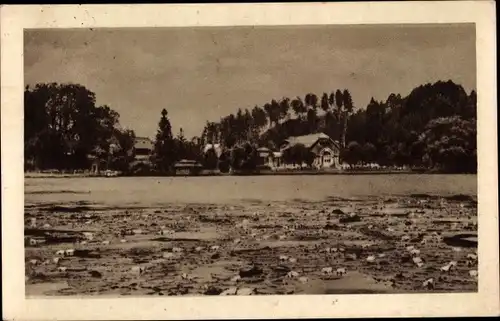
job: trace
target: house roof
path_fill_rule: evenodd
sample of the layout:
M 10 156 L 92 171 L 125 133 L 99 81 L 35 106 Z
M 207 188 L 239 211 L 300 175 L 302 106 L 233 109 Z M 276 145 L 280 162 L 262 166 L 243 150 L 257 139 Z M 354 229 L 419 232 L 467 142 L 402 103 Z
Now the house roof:
M 204 147 L 204 151 L 206 151 L 212 148 L 216 149 L 219 148 L 220 148 L 220 144 L 206 144 Z
M 196 160 L 182 159 L 177 162 L 178 163 L 197 163 L 197 162 Z
M 220 144 L 206 144 L 203 149 L 203 153 L 205 153 L 209 150 L 213 148 L 214 149 L 217 156 L 218 157 L 220 157 L 222 153 L 222 149 Z
M 137 149 L 153 149 L 153 143 L 149 138 L 145 137 L 136 137 L 135 139 L 135 143 L 134 147 Z
M 198 167 L 202 167 L 202 165 L 197 162 L 198 161 L 192 160 L 183 159 L 175 163 L 174 167 L 179 168 L 187 168 Z
M 303 144 L 303 145 L 308 148 L 312 147 L 320 138 L 332 139 L 329 136 L 323 133 L 314 133 L 316 134 L 312 134 L 301 136 L 294 136 L 287 138 L 289 139 L 284 140 L 289 143 L 289 147 L 299 144 Z

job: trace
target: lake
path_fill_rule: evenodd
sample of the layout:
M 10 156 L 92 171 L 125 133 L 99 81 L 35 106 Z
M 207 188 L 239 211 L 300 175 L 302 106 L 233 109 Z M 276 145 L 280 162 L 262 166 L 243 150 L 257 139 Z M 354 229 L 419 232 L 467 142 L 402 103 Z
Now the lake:
M 108 206 L 147 207 L 171 203 L 231 203 L 245 201 L 261 201 L 265 202 L 297 200 L 310 201 L 321 201 L 330 197 L 351 198 L 373 196 L 408 195 L 413 194 L 448 195 L 463 194 L 477 196 L 477 175 L 398 174 L 387 175 L 360 175 L 248 176 L 172 177 L 126 177 L 106 178 L 102 177 L 84 178 L 25 178 L 25 204 L 85 202 Z
M 441 269 L 448 261 L 467 262 L 469 255 L 477 256 L 477 204 L 466 197 L 439 199 L 409 195 L 420 194 L 448 196 L 466 194 L 474 198 L 477 188 L 476 175 L 440 175 L 395 174 L 391 175 L 327 175 L 179 177 L 57 178 L 29 178 L 25 180 L 27 205 L 42 205 L 28 208 L 24 213 L 26 294 L 31 295 L 128 295 L 133 296 L 156 295 L 211 295 L 238 288 L 254 294 L 342 294 L 448 292 L 477 292 L 477 278 L 468 271 L 477 267 L 477 261 L 456 266 L 448 280 L 437 279 Z M 408 246 L 410 242 L 421 254 L 425 267 L 410 259 Z M 73 254 L 64 257 L 63 263 L 53 261 L 53 254 L 73 248 Z M 106 206 L 97 209 L 92 206 L 71 207 L 70 202 L 87 202 Z M 435 288 L 424 287 L 423 283 L 432 276 L 438 280 Z M 471 235 L 466 241 L 443 236 Z M 332 275 L 340 267 L 348 274 Z M 371 196 L 383 197 L 377 200 L 367 199 Z M 292 270 L 301 274 L 289 275 Z

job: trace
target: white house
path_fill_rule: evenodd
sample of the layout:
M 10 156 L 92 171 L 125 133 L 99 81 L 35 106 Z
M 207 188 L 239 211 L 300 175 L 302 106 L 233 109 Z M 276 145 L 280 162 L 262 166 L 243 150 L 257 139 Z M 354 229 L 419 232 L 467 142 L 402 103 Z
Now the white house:
M 149 160 L 149 158 L 153 150 L 153 144 L 152 140 L 146 137 L 136 137 L 135 139 L 134 148 L 135 156 L 135 160 L 141 161 L 142 160 Z
M 340 149 L 340 145 L 338 141 L 334 141 L 327 135 L 323 133 L 315 133 L 317 134 L 312 134 L 300 136 L 293 136 L 286 139 L 282 144 L 280 149 L 282 153 L 294 146 L 298 144 L 302 144 L 312 152 L 315 156 L 313 167 L 320 168 L 329 168 L 333 167 L 338 168 L 340 165 L 339 161 Z

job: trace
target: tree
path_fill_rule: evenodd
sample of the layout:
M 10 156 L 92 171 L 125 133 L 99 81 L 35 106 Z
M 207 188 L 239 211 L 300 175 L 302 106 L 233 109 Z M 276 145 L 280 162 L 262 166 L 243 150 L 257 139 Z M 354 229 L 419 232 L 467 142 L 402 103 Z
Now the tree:
M 271 114 L 270 113 L 271 121 L 276 125 L 277 125 L 280 117 L 280 104 L 274 99 L 272 99 L 271 104 L 270 110 Z
M 342 149 L 342 154 L 341 156 L 343 160 L 344 161 L 350 165 L 354 165 L 357 164 L 362 161 L 363 157 L 363 149 L 362 147 L 359 143 L 355 141 L 351 141 L 347 146 L 346 148 Z
M 250 117 L 251 117 L 250 128 L 249 130 L 251 134 L 250 136 L 251 136 L 252 141 L 256 141 L 258 140 L 261 128 L 262 128 L 266 125 L 267 121 L 266 114 L 262 109 L 257 106 L 256 106 L 251 110 Z
M 302 116 L 306 111 L 307 110 L 303 102 L 300 97 L 295 98 L 297 99 L 292 100 L 291 105 L 292 108 L 296 115 L 300 118 L 302 117 Z
M 220 124 L 218 125 L 220 134 L 220 140 L 223 145 L 227 148 L 231 148 L 237 143 L 238 139 L 238 133 L 236 117 L 232 114 L 222 118 Z
M 282 156 L 285 162 L 289 164 L 293 164 L 294 166 L 298 163 L 300 164 L 296 158 L 296 156 L 293 149 L 292 150 L 293 146 L 283 151 L 283 155 Z
M 110 145 L 110 159 L 109 168 L 111 169 L 118 170 L 124 172 L 128 172 L 130 169 L 130 165 L 134 159 L 134 153 L 135 135 L 134 131 L 130 130 L 120 130 L 116 129 L 114 133 L 112 141 L 114 141 Z
M 307 119 L 308 129 L 309 133 L 313 133 L 316 131 L 317 127 L 317 117 L 316 110 L 312 108 L 307 111 Z
M 350 124 L 346 132 L 346 141 L 355 141 L 361 144 L 363 144 L 366 142 L 368 134 L 367 121 L 367 114 L 366 110 L 358 110 L 350 116 L 349 123 Z M 341 128 L 337 128 L 338 131 Z
M 321 109 L 326 112 L 330 109 L 330 106 L 328 96 L 326 93 L 323 93 L 321 100 Z
M 243 139 L 247 141 L 253 141 L 257 138 L 255 136 L 254 125 L 254 121 L 252 116 L 249 110 L 245 108 L 245 111 L 243 115 L 243 120 L 242 124 L 243 128 Z
M 361 161 L 364 163 L 370 163 L 374 161 L 376 157 L 376 152 L 377 150 L 375 146 L 371 143 L 367 143 L 362 146 L 361 155 Z
M 255 124 L 257 128 L 261 128 L 265 126 L 267 124 L 266 113 L 266 112 L 257 106 L 255 106 L 252 110 L 252 116 L 254 120 Z
M 467 103 L 465 107 L 465 109 L 462 114 L 464 118 L 465 119 L 469 120 L 474 119 L 476 119 L 477 109 L 476 111 L 477 101 L 477 95 L 475 90 L 472 90 L 468 98 Z
M 195 136 L 190 141 L 186 141 L 185 146 L 185 157 L 186 159 L 195 160 L 199 162 L 202 162 L 202 153 L 203 145 L 201 145 L 201 141 L 200 138 Z
M 365 140 L 374 144 L 378 144 L 384 129 L 385 125 L 384 118 L 385 114 L 385 110 L 384 105 L 378 102 L 372 97 L 366 109 L 365 126 Z
M 343 122 L 342 127 L 341 146 L 345 148 L 346 139 L 346 135 L 348 123 L 348 119 L 352 112 L 354 107 L 350 93 L 347 89 L 345 89 L 342 95 L 344 112 L 342 114 Z
M 218 124 L 214 122 L 208 122 L 208 120 L 205 126 L 201 135 L 201 141 L 202 145 L 211 144 L 218 142 L 220 138 L 220 124 Z
M 311 93 L 307 93 L 305 97 L 305 104 L 307 108 L 317 109 L 318 105 L 318 98 L 315 94 Z
M 427 147 L 423 159 L 428 162 L 428 166 L 440 169 L 449 172 L 477 172 L 477 156 L 476 133 L 476 122 L 462 119 L 460 116 L 438 118 L 430 121 L 427 125 L 419 140 Z
M 189 148 L 188 143 L 185 137 L 184 138 L 184 133 L 182 128 L 181 127 L 177 136 L 174 140 L 174 144 L 176 153 L 176 161 L 180 159 L 185 159 L 189 158 L 188 151 L 189 153 Z
M 234 170 L 245 171 L 251 171 L 256 169 L 257 165 L 257 157 L 258 157 L 257 153 L 256 148 L 249 143 L 246 143 L 241 146 L 236 146 L 231 149 L 230 156 L 230 162 L 231 166 Z
M 344 101 L 342 93 L 339 89 L 335 93 L 336 111 L 336 115 L 338 119 L 341 119 L 343 108 Z
M 323 92 L 319 105 L 325 112 L 321 118 L 316 114 L 317 96 L 311 92 L 304 96 L 305 104 L 299 96 L 290 101 L 284 98 L 278 102 L 274 99 L 263 108 L 255 107 L 248 116 L 246 111 L 241 117 L 241 123 L 232 114 L 222 118 L 218 124 L 220 141 L 228 148 L 245 141 L 257 142 L 264 146 L 273 146 L 277 148 L 287 137 L 304 135 L 320 131 L 339 141 L 342 148 L 341 155 L 349 158 L 349 149 L 345 142 L 355 142 L 363 149 L 368 146 L 372 152 L 368 158 L 361 153 L 352 153 L 357 161 L 370 161 L 386 165 L 430 166 L 432 158 L 428 155 L 425 143 L 418 138 L 426 130 L 426 126 L 430 121 L 438 118 L 460 116 L 462 120 L 473 122 L 476 118 L 477 96 L 475 90 L 467 94 L 462 86 L 455 84 L 451 81 L 431 83 L 417 87 L 404 97 L 396 93 L 390 93 L 385 101 L 376 101 L 373 97 L 365 108 L 355 109 L 352 97 L 348 89 L 332 91 L 329 95 Z M 291 108 L 298 117 L 279 122 L 288 113 L 286 108 Z M 54 146 L 65 146 L 61 143 L 61 137 L 54 135 L 49 138 L 54 141 Z M 269 118 L 270 126 L 264 131 L 262 130 Z M 210 131 L 205 128 L 202 137 L 207 136 Z M 51 119 L 48 111 L 46 118 Z
M 325 121 L 325 127 L 322 131 L 324 132 L 331 137 L 337 137 L 337 123 L 332 111 L 328 110 L 324 117 Z
M 288 98 L 284 98 L 280 101 L 279 105 L 280 113 L 280 118 L 286 118 L 290 109 L 290 99 Z
M 258 158 L 257 147 L 248 142 L 246 143 L 245 143 L 243 147 L 245 152 L 245 160 L 243 164 L 243 169 L 248 171 L 252 171 L 256 169 L 257 165 Z
M 244 140 L 244 117 L 241 108 L 239 108 L 235 117 L 234 122 L 232 127 L 232 131 L 235 135 L 236 136 L 236 140 L 238 143 Z
M 304 161 L 309 168 L 311 168 L 313 164 L 315 159 L 315 155 L 310 149 L 306 148 L 302 151 L 303 156 L 302 157 Z
M 203 157 L 203 164 L 204 168 L 212 170 L 216 169 L 218 164 L 218 158 L 215 149 L 212 147 L 206 151 Z
M 342 146 L 343 136 L 342 138 L 343 130 L 343 117 L 344 119 L 343 107 L 344 101 L 342 93 L 339 89 L 335 93 L 335 99 L 336 107 L 334 111 L 334 114 L 337 121 L 337 125 L 340 129 L 337 137 L 336 138 L 340 141 L 342 149 L 346 146 Z
M 268 103 L 267 102 L 264 106 L 264 109 L 269 119 L 269 126 L 271 127 L 273 123 L 273 114 L 272 105 Z
M 81 169 L 90 167 L 89 157 L 93 154 L 106 160 L 109 156 L 110 143 L 118 125 L 119 114 L 108 106 L 96 106 L 95 94 L 83 86 L 76 84 L 41 83 L 32 87 L 26 86 L 24 94 L 25 124 L 24 137 L 26 165 L 41 169 Z
M 328 102 L 330 106 L 330 108 L 333 108 L 335 103 L 335 92 L 331 92 L 330 96 L 329 94 Z
M 156 168 L 161 172 L 166 173 L 172 170 L 172 166 L 177 160 L 177 154 L 175 148 L 175 143 L 173 137 L 172 138 L 171 126 L 166 109 L 163 109 L 161 113 L 161 118 L 159 123 L 158 130 L 156 136 L 154 148 L 154 160 Z
M 229 150 L 224 150 L 220 156 L 219 159 L 218 163 L 218 167 L 221 172 L 226 173 L 230 171 L 231 167 L 231 151 Z

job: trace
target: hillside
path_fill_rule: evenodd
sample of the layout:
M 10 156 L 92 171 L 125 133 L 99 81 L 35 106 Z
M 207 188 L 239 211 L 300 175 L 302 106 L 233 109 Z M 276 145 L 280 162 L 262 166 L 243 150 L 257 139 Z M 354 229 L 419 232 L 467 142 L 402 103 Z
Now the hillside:
M 322 132 L 339 141 L 344 148 L 342 155 L 343 160 L 350 163 L 365 162 L 375 162 L 386 165 L 406 165 L 438 169 L 454 172 L 475 172 L 477 164 L 476 157 L 476 94 L 474 90 L 468 95 L 462 87 L 450 80 L 417 86 L 405 98 L 398 94 L 391 93 L 385 101 L 377 101 L 372 99 L 366 108 L 357 108 L 355 112 L 353 102 L 348 90 L 323 93 L 320 100 L 315 94 L 307 94 L 303 100 L 299 97 L 292 100 L 285 98 L 273 100 L 261 108 L 257 106 L 250 110 L 242 111 L 223 117 L 219 123 L 208 123 L 201 136 L 202 142 L 219 141 L 229 147 L 241 141 L 250 141 L 256 144 L 274 149 L 287 137 Z

